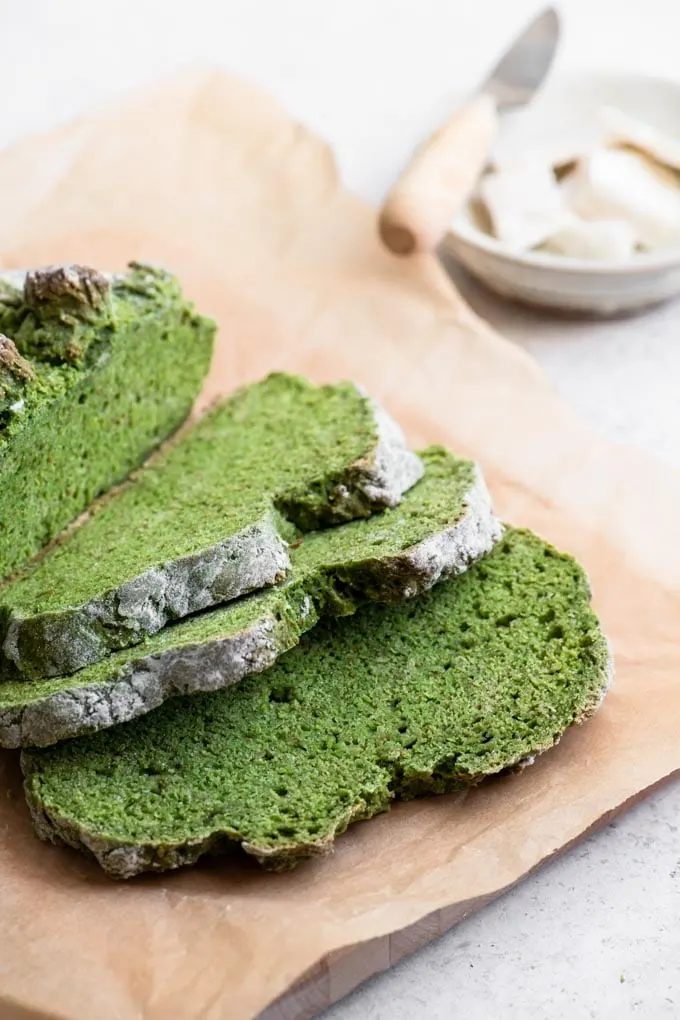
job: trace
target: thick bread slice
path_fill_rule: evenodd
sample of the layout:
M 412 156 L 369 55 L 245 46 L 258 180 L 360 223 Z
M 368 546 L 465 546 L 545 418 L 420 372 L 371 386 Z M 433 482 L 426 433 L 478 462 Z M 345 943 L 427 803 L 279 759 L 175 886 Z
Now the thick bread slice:
M 0 275 L 0 569 L 0 581 L 21 567 L 103 492 L 120 482 L 187 418 L 210 364 L 215 323 L 196 314 L 172 274 L 133 262 L 127 272 L 110 278 L 89 267 L 68 265 Z
M 300 377 L 278 374 L 245 388 L 210 412 L 182 439 L 160 455 L 73 532 L 0 593 L 0 633 L 5 677 L 31 680 L 66 675 L 136 643 L 175 620 L 280 580 L 290 566 L 286 540 L 322 525 L 356 519 L 397 504 L 403 493 L 422 475 L 422 464 L 406 447 L 400 428 L 350 383 L 318 388 Z
M 302 633 L 313 627 L 322 615 L 349 615 L 364 601 L 396 602 L 426 590 L 442 578 L 460 572 L 487 551 L 500 536 L 500 526 L 493 515 L 486 486 L 475 466 L 436 447 L 423 452 L 426 475 L 406 496 L 401 505 L 373 517 L 310 534 L 291 553 L 294 569 L 282 585 L 167 627 L 134 650 L 122 651 L 66 679 L 0 683 L 0 745 L 42 745 L 113 725 L 144 714 L 172 696 L 222 688 L 267 667 L 298 642 Z
M 612 676 L 608 647 L 590 605 L 587 579 L 578 564 L 528 532 L 509 530 L 491 553 L 460 576 L 401 606 L 367 606 L 351 620 L 325 620 L 275 666 L 224 691 L 173 701 L 145 718 L 99 734 L 22 754 L 26 794 L 38 835 L 89 852 L 111 876 L 122 877 L 194 863 L 202 854 L 238 844 L 268 868 L 288 868 L 304 857 L 325 852 L 350 823 L 386 810 L 392 800 L 460 789 L 527 762 L 556 743 L 566 728 L 589 717 L 600 703 Z

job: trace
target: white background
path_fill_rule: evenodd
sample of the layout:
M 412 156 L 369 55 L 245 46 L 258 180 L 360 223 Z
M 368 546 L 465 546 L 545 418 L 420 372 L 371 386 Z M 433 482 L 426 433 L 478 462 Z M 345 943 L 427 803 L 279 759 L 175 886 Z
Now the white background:
M 133 86 L 192 63 L 217 64 L 262 84 L 333 144 L 346 183 L 376 202 L 415 144 L 449 111 L 456 97 L 472 87 L 508 41 L 539 6 L 531 0 L 437 0 L 163 0 L 0 0 L 1 51 L 0 68 L 0 145 L 60 123 Z M 333 1020 L 424 1018 L 460 1020 L 680 1018 L 680 786 L 672 784 L 626 816 L 415 957 L 369 984 L 330 1011 Z M 471 303 L 540 360 L 568 401 L 608 435 L 636 444 L 680 466 L 680 302 L 636 318 L 607 323 L 562 322 L 508 307 L 467 285 Z M 564 37 L 557 70 L 582 67 L 634 70 L 680 78 L 680 0 L 563 0 Z

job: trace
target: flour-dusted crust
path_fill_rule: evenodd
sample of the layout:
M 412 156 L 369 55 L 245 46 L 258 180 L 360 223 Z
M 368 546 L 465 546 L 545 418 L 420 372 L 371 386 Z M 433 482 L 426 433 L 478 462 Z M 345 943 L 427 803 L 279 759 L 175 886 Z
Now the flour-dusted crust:
M 607 648 L 607 658 L 606 667 L 602 676 L 602 683 L 599 689 L 593 691 L 591 698 L 581 715 L 576 721 L 577 726 L 584 723 L 596 713 L 602 704 L 615 679 L 615 662 L 611 643 L 605 635 L 605 640 Z
M 412 597 L 426 591 L 439 581 L 458 575 L 491 549 L 501 536 L 503 528 L 493 512 L 491 498 L 480 469 L 475 465 L 474 481 L 465 497 L 465 511 L 455 525 L 437 532 L 394 558 L 376 578 L 377 587 L 372 589 L 371 596 L 377 601 L 398 601 Z
M 403 431 L 397 423 L 375 400 L 370 400 L 377 426 L 378 441 L 371 463 L 367 468 L 361 487 L 369 504 L 391 507 L 396 506 L 405 492 L 409 490 L 423 475 L 424 469 L 421 459 L 408 448 Z
M 275 620 L 267 613 L 253 625 L 222 640 L 177 647 L 157 656 L 147 656 L 121 668 L 117 676 L 104 682 L 60 691 L 22 707 L 0 711 L 0 744 L 5 747 L 46 746 L 64 739 L 103 729 L 131 720 L 158 707 L 170 697 L 223 688 L 251 674 L 260 672 L 270 666 L 293 643 L 285 633 L 278 633 Z
M 170 648 L 160 654 L 144 657 L 123 666 L 117 676 L 91 685 L 77 686 L 77 673 L 73 687 L 64 689 L 27 704 L 0 711 L 0 745 L 7 747 L 44 746 L 131 720 L 154 709 L 169 698 L 204 691 L 215 691 L 269 667 L 278 657 L 297 643 L 299 633 L 308 630 L 318 621 L 320 611 L 311 598 L 317 582 L 313 574 L 308 577 L 309 596 L 287 600 L 285 587 L 280 590 L 281 605 L 286 607 L 275 620 L 270 607 L 263 607 L 263 614 L 244 631 L 196 644 Z M 476 468 L 472 484 L 464 498 L 464 510 L 458 521 L 397 554 L 358 562 L 336 570 L 336 581 L 341 583 L 346 610 L 350 598 L 357 608 L 363 601 L 397 602 L 422 594 L 440 580 L 459 574 L 492 548 L 501 535 L 501 525 L 495 517 L 481 472 Z
M 136 643 L 163 628 L 167 623 L 282 580 L 291 565 L 286 546 L 271 518 L 265 518 L 226 540 L 196 554 L 160 565 L 83 606 L 26 619 L 10 618 L 1 651 L 7 661 L 18 664 L 21 660 L 21 644 L 27 641 L 49 650 L 45 658 L 44 676 L 50 677 L 66 675 L 101 660 L 110 652 Z

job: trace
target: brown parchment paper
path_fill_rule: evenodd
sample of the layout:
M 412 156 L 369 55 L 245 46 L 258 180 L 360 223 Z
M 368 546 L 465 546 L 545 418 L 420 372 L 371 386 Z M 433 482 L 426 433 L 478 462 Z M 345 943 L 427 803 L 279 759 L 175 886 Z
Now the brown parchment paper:
M 404 423 L 414 444 L 441 441 L 481 460 L 502 515 L 534 529 L 583 560 L 593 580 L 596 607 L 613 642 L 619 674 L 602 713 L 527 770 L 462 796 L 416 802 L 354 827 L 338 841 L 336 854 L 280 876 L 263 874 L 247 860 L 226 860 L 179 873 L 115 885 L 77 853 L 41 844 L 31 836 L 14 754 L 0 757 L 0 1017 L 5 1020 L 45 1017 L 96 1020 L 239 1020 L 265 1010 L 270 1019 L 308 1017 L 367 977 L 446 928 L 680 768 L 680 477 L 648 458 L 601 441 L 565 408 L 533 362 L 474 316 L 430 257 L 400 261 L 383 252 L 376 241 L 374 211 L 341 189 L 328 148 L 260 93 L 219 73 L 193 72 L 89 118 L 0 154 L 0 252 L 7 268 L 72 259 L 117 269 L 132 257 L 163 262 L 177 271 L 201 308 L 219 317 L 221 339 L 205 398 L 277 368 L 295 369 L 320 380 L 351 377 L 366 385 Z

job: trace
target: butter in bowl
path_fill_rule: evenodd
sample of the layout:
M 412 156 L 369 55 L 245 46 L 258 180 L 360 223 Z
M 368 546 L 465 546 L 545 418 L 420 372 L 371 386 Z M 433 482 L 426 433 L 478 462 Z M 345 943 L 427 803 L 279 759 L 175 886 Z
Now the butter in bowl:
M 506 117 L 490 163 L 445 238 L 442 248 L 492 289 L 506 297 L 554 309 L 602 315 L 618 314 L 649 306 L 680 293 L 680 87 L 665 81 L 641 76 L 584 74 L 552 84 L 528 107 Z

